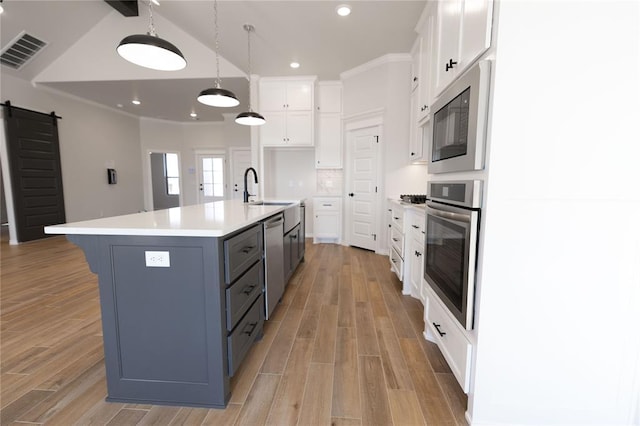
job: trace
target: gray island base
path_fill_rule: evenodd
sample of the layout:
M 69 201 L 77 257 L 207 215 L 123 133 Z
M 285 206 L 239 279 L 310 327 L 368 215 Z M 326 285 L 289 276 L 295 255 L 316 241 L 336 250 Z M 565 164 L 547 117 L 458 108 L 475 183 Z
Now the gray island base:
M 69 240 L 82 248 L 92 272 L 98 275 L 107 385 L 107 401 L 144 404 L 224 408 L 230 398 L 230 379 L 238 369 L 254 342 L 263 336 L 265 279 L 263 223 L 288 208 L 302 208 L 297 200 L 274 206 L 264 203 L 259 205 L 245 204 L 238 200 L 226 200 L 211 203 L 45 227 L 47 234 L 65 234 Z M 301 229 L 300 224 L 290 223 L 291 228 Z
M 92 235 L 67 235 L 68 239 L 83 248 L 92 272 L 98 274 L 108 392 L 107 401 L 132 403 L 224 408 L 230 397 L 229 380 L 255 340 L 262 337 L 263 321 L 262 228 L 255 226 L 225 238 Z M 168 253 L 169 266 L 148 267 L 145 256 Z M 236 311 L 227 313 L 227 306 L 232 306 Z

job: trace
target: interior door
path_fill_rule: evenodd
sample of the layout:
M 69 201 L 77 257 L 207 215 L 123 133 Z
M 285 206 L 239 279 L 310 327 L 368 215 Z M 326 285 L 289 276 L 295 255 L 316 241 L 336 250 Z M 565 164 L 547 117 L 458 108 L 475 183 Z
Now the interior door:
M 57 121 L 55 116 L 32 111 L 9 107 L 5 116 L 7 129 L 7 147 L 14 209 L 15 225 L 17 241 L 21 242 L 44 238 L 44 226 L 59 224 L 66 222 L 58 136 Z
M 231 152 L 231 171 L 232 187 L 230 196 L 234 199 L 243 199 L 244 181 L 244 173 L 247 168 L 251 167 L 251 149 L 233 149 Z M 250 194 L 256 194 L 256 188 L 257 186 L 254 182 L 252 173 L 248 180 L 248 190 Z
M 197 154 L 198 175 L 199 181 L 198 202 L 199 204 L 223 200 L 225 197 L 225 166 L 226 160 L 224 154 Z
M 380 130 L 379 126 L 375 126 L 349 131 L 347 136 L 348 146 L 349 175 L 346 187 L 347 193 L 346 203 L 347 239 L 350 245 L 370 250 L 375 250 L 377 237 L 376 233 L 377 213 L 377 181 L 378 145 Z

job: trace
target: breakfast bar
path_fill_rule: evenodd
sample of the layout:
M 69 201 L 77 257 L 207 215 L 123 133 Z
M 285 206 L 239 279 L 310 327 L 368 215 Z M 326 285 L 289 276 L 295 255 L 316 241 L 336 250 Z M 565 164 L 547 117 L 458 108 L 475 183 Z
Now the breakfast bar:
M 159 404 L 224 408 L 230 397 L 229 382 L 254 342 L 262 336 L 264 317 L 263 221 L 285 209 L 283 205 L 243 203 L 237 199 L 46 227 L 47 234 L 66 234 L 68 239 L 83 249 L 91 271 L 98 275 L 108 393 L 107 401 L 146 404 Z

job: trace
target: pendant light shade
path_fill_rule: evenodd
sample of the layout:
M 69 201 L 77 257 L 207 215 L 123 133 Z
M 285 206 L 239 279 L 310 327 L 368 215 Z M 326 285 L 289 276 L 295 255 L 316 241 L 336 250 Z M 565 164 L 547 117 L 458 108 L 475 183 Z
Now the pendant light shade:
M 235 122 L 242 125 L 254 126 L 261 125 L 265 124 L 266 121 L 264 117 L 258 113 L 253 111 L 251 106 L 252 102 L 251 91 L 251 60 L 250 37 L 251 32 L 255 31 L 255 27 L 250 24 L 244 24 L 243 27 L 246 32 L 247 30 L 248 44 L 248 73 L 249 103 L 249 107 L 247 112 L 242 112 L 236 117 Z
M 197 98 L 199 102 L 209 106 L 220 107 L 233 107 L 239 105 L 239 101 L 235 95 L 231 91 L 221 88 L 220 70 L 219 63 L 219 48 L 218 25 L 217 19 L 218 15 L 217 6 L 217 0 L 214 0 L 214 17 L 215 39 L 216 71 L 217 74 L 215 86 L 216 87 L 202 90 Z
M 119 55 L 128 61 L 140 66 L 153 69 L 165 71 L 173 71 L 185 68 L 186 64 L 186 60 L 178 48 L 171 43 L 158 37 L 147 34 L 138 34 L 125 37 L 116 49 Z
M 236 117 L 235 122 L 239 124 L 244 125 L 252 126 L 265 124 L 266 121 L 263 116 L 258 113 L 251 111 L 246 112 L 242 112 Z
M 118 54 L 126 60 L 140 66 L 152 69 L 166 71 L 173 71 L 185 68 L 187 63 L 181 51 L 173 44 L 157 36 L 154 26 L 152 7 L 152 3 L 149 1 L 149 9 L 150 19 L 149 32 L 146 34 L 136 34 L 125 37 L 119 44 L 117 48 Z
M 211 106 L 218 107 L 233 107 L 239 105 L 239 101 L 235 95 L 231 91 L 217 87 L 215 88 L 211 88 L 201 91 L 197 99 L 200 103 Z

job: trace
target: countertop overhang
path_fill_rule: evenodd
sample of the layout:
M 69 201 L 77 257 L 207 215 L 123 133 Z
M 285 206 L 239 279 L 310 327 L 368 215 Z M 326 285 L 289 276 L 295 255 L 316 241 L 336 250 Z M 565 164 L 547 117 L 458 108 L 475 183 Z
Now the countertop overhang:
M 299 205 L 301 200 L 263 200 L 268 201 L 289 202 L 289 205 L 262 205 L 246 204 L 239 200 L 224 200 L 215 202 L 119 216 L 48 226 L 44 228 L 45 234 L 106 235 L 169 236 L 210 237 L 220 237 L 231 233 L 283 211 L 292 204 Z

